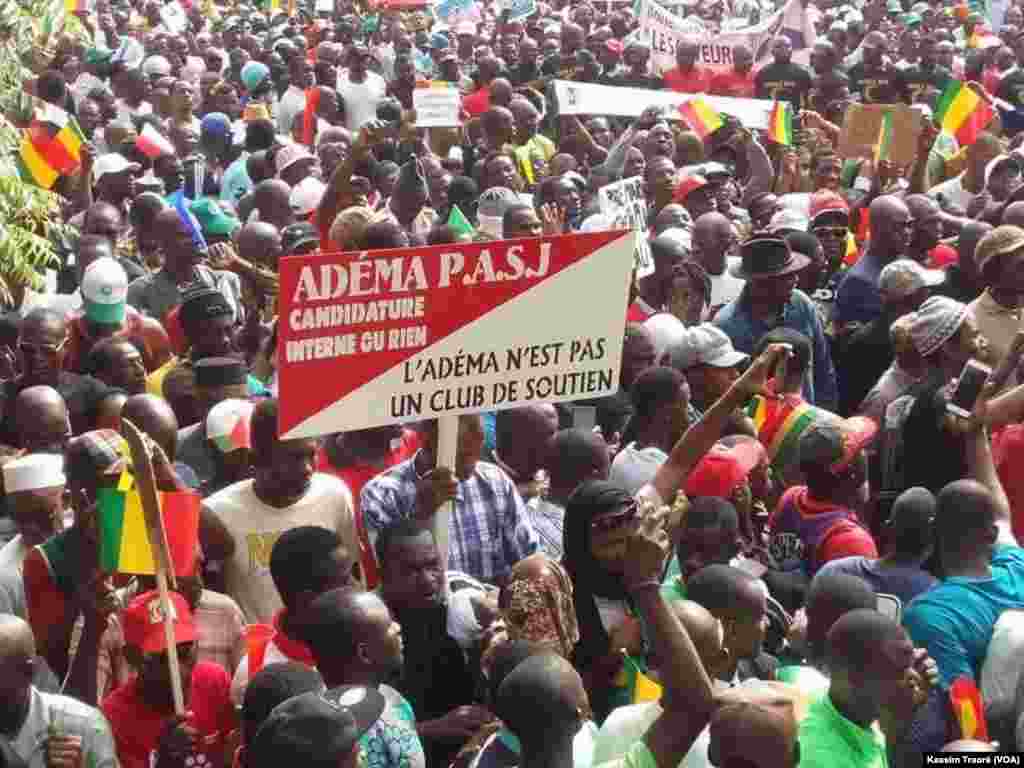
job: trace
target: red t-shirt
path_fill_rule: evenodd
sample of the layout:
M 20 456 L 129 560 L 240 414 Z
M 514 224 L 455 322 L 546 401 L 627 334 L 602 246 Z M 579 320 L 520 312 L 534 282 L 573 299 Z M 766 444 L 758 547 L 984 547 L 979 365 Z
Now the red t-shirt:
M 120 764 L 124 768 L 150 768 L 152 754 L 156 749 L 167 720 L 173 716 L 172 712 L 159 712 L 152 709 L 142 700 L 137 689 L 137 678 L 133 678 L 103 699 L 101 708 L 111 725 Z M 236 720 L 230 696 L 231 677 L 220 665 L 209 662 L 197 662 L 193 670 L 186 709 L 192 713 L 189 723 L 199 731 L 203 744 L 203 750 L 215 765 L 221 763 L 229 734 L 236 728 Z
M 663 79 L 667 87 L 676 92 L 689 93 L 709 93 L 712 71 L 699 65 L 684 73 L 677 68 L 663 73 Z
M 360 556 L 361 566 L 367 582 L 367 587 L 371 589 L 377 586 L 379 579 L 375 556 L 370 545 L 365 523 L 359 509 L 359 501 L 361 490 L 369 480 L 399 463 L 412 457 L 420 447 L 419 436 L 415 431 L 406 429 L 402 434 L 399 446 L 384 459 L 382 463 L 373 465 L 361 463 L 338 469 L 331 464 L 322 445 L 318 450 L 316 470 L 334 475 L 344 481 L 351 493 L 355 504 L 355 517 L 357 533 L 360 545 Z
M 755 83 L 753 71 L 743 74 L 733 70 L 714 75 L 711 79 L 709 93 L 716 95 L 731 97 L 754 98 L 755 92 Z
M 490 93 L 489 88 L 484 87 L 464 97 L 462 101 L 463 110 L 472 117 L 477 117 L 481 115 L 490 108 Z

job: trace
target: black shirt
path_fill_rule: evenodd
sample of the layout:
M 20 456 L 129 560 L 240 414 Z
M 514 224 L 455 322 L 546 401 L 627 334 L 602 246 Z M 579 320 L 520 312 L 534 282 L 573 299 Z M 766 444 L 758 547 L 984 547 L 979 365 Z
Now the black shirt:
M 916 64 L 901 71 L 901 75 L 910 103 L 919 102 L 924 92 L 930 88 L 936 88 L 941 92 L 952 75 L 949 71 L 939 66 L 933 65 L 923 66 Z
M 947 382 L 940 376 L 932 375 L 911 387 L 906 393 L 916 398 L 904 425 L 903 436 L 904 487 L 922 486 L 936 494 L 948 483 L 963 478 L 968 474 L 963 441 L 942 428 L 941 423 L 945 413 L 947 399 L 940 391 Z
M 61 372 L 58 377 L 57 390 L 65 400 L 71 422 L 72 434 L 77 435 L 95 428 L 98 405 L 108 396 L 117 392 L 93 377 L 69 372 Z M 0 442 L 10 445 L 18 446 L 14 404 L 16 397 L 25 386 L 19 378 L 4 383 L 0 396 Z
M 862 62 L 849 69 L 850 91 L 860 94 L 862 102 L 866 104 L 891 104 L 903 101 L 909 102 L 909 91 L 901 72 L 890 66 L 876 70 L 868 71 Z
M 791 62 L 787 63 L 781 63 L 773 62 L 760 70 L 755 77 L 755 95 L 757 99 L 788 100 L 796 111 L 805 106 L 812 83 L 811 73 L 805 68 Z
M 969 304 L 981 295 L 984 286 L 970 279 L 958 264 L 952 264 L 947 267 L 944 281 L 938 285 L 932 288 L 931 294 L 948 297 L 965 304 Z
M 840 404 L 839 413 L 845 417 L 852 415 L 868 393 L 891 364 L 894 355 L 889 334 L 890 320 L 883 315 L 855 331 L 844 345 L 839 363 Z
M 1016 107 L 1024 107 L 1024 69 L 1016 68 L 1003 76 L 996 91 L 996 96 L 1011 103 Z

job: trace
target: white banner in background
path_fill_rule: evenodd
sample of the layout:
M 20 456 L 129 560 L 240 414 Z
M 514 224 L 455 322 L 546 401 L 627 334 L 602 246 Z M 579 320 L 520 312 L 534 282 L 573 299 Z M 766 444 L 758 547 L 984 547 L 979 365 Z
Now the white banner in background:
M 676 67 L 675 51 L 679 41 L 685 38 L 695 38 L 700 42 L 699 63 L 717 70 L 727 70 L 732 67 L 732 48 L 741 42 L 751 47 L 758 65 L 770 59 L 771 42 L 779 35 L 787 35 L 793 44 L 795 62 L 807 63 L 810 47 L 815 39 L 815 30 L 800 0 L 789 0 L 784 7 L 756 25 L 729 32 L 712 35 L 703 30 L 695 21 L 678 16 L 654 0 L 641 0 L 639 18 L 639 38 L 650 43 L 652 68 L 656 75 Z
M 646 108 L 657 105 L 664 108 L 668 119 L 681 120 L 678 110 L 679 105 L 692 98 L 694 94 L 582 83 L 554 79 L 553 85 L 560 115 L 601 115 L 627 117 L 639 117 Z M 737 118 L 747 128 L 766 130 L 774 101 L 766 100 L 701 95 L 704 100 L 720 112 Z

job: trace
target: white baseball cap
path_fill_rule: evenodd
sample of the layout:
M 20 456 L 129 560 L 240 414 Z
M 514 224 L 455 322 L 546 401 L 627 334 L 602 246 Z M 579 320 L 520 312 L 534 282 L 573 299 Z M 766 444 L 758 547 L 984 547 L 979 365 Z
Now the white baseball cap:
M 126 300 L 128 280 L 124 269 L 117 261 L 109 257 L 101 257 L 88 266 L 83 276 L 81 290 L 86 317 L 93 322 L 105 325 L 118 325 L 123 322 L 126 311 Z
M 137 172 L 141 170 L 141 166 L 137 163 L 130 161 L 122 155 L 118 153 L 107 153 L 97 158 L 93 166 L 93 177 L 95 182 L 98 182 L 104 175 L 120 173 L 126 171 Z

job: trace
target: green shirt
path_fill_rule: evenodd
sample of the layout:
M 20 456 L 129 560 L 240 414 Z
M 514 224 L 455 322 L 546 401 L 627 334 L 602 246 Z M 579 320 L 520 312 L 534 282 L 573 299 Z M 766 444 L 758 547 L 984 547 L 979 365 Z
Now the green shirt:
M 884 737 L 875 725 L 870 729 L 864 729 L 847 719 L 836 710 L 829 696 L 823 696 L 812 704 L 799 728 L 800 768 L 887 768 L 887 757 Z

